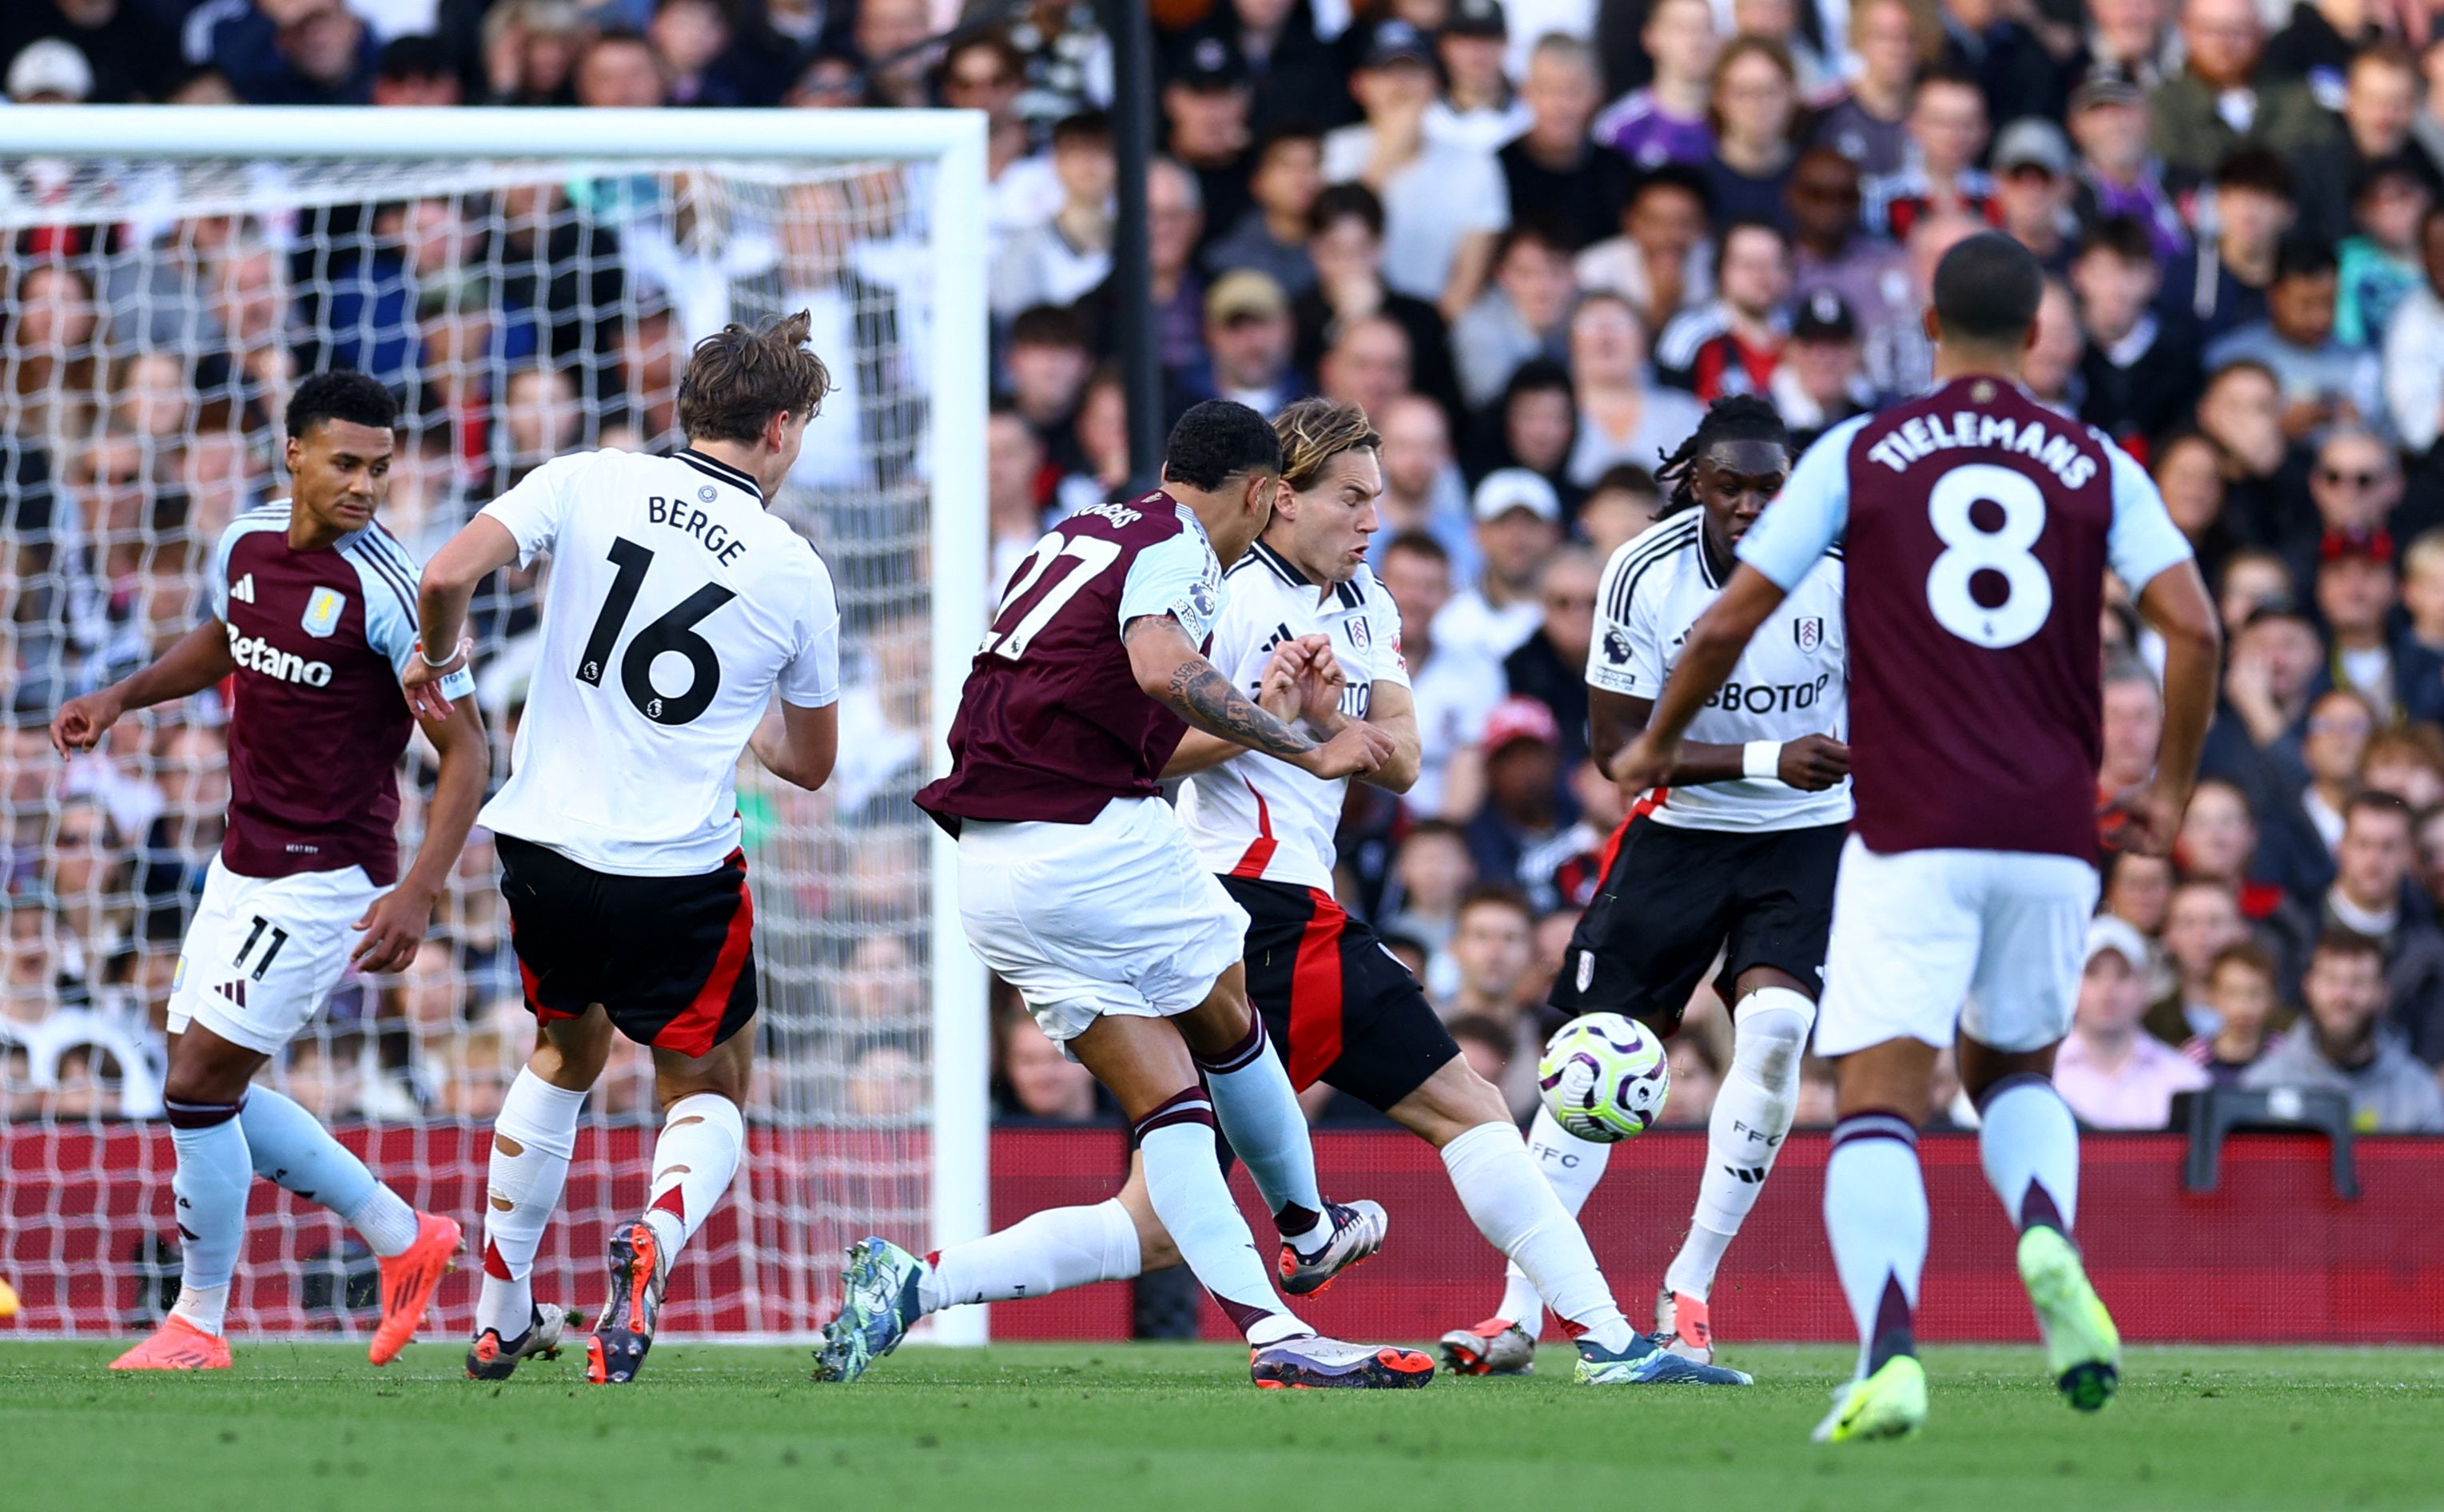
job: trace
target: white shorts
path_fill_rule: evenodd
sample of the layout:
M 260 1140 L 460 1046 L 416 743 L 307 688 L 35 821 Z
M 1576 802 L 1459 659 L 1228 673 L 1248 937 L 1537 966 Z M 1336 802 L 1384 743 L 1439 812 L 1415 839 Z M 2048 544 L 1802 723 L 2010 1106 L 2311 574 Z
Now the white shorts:
M 1944 1048 L 1962 1034 L 2003 1052 L 2038 1050 L 2062 1039 L 2070 1027 L 2083 964 L 2085 931 L 2099 895 L 2098 872 L 2085 862 L 2061 855 L 1973 850 L 1927 850 L 1878 855 L 1854 835 L 1845 843 L 1835 891 L 1825 983 L 1815 1032 L 1817 1054 L 1834 1058 L 1903 1037 Z
M 274 1056 L 320 1011 L 343 975 L 358 932 L 352 928 L 384 889 L 373 885 L 361 868 L 303 873 L 276 878 L 253 878 L 232 873 L 216 855 L 209 868 L 199 908 L 183 942 L 168 1009 L 169 1032 L 181 1033 L 194 1022 L 226 1041 Z
M 1201 1005 L 1217 978 L 1243 957 L 1249 917 L 1201 861 L 1169 806 L 1158 799 L 1115 800 L 1088 823 L 965 821 L 958 843 L 960 905 L 966 935 L 979 958 L 1020 991 L 1047 1038 L 1065 1044 L 1102 1016 L 1168 1017 Z

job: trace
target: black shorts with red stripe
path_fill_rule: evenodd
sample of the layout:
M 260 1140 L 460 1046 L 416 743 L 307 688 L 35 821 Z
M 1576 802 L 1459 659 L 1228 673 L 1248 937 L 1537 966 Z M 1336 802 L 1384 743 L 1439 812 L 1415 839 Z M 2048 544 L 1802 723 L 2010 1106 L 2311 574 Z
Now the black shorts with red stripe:
M 1766 832 L 1703 830 L 1664 824 L 1642 813 L 1632 817 L 1611 839 L 1599 891 L 1576 927 L 1548 1001 L 1566 1016 L 1617 1011 L 1668 1035 L 1676 1031 L 1689 1000 L 1720 952 L 1725 961 L 1715 986 L 1728 1004 L 1739 975 L 1756 967 L 1772 967 L 1813 987 L 1821 986 L 1829 934 L 1834 882 L 1848 826 L 1841 824 Z
M 1393 1107 L 1460 1053 L 1415 979 L 1364 922 L 1351 916 L 1325 892 L 1293 884 L 1225 876 L 1221 884 L 1250 916 L 1245 956 L 1248 990 L 1289 1072 L 1291 1082 L 1301 1091 L 1320 1080 L 1381 1111 Z
M 753 911 L 743 851 L 734 851 L 712 873 L 675 876 L 636 876 L 601 874 L 546 847 L 503 834 L 496 837 L 515 950 L 528 1007 L 544 1022 L 578 1017 L 599 1002 L 620 1032 L 639 1042 L 690 1057 L 702 1057 L 748 1024 L 758 1005 L 752 934 Z

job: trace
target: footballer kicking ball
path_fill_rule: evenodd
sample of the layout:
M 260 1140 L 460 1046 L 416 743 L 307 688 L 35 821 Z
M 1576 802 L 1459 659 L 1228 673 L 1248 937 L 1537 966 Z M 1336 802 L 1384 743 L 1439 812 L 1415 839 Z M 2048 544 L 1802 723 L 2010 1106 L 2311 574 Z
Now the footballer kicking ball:
M 1569 1134 L 1590 1142 L 1612 1143 L 1642 1134 L 1663 1111 L 1670 1085 L 1669 1060 L 1659 1037 L 1637 1021 L 1617 1013 L 1595 1013 L 1575 1019 L 1552 1034 L 1539 1064 L 1541 1093 L 1547 1111 Z

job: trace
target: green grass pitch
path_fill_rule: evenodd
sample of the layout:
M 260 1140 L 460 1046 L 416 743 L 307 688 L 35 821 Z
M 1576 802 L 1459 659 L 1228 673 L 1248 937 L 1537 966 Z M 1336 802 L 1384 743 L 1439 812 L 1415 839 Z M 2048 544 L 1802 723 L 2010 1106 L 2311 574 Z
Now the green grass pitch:
M 585 1387 L 576 1350 L 495 1387 L 464 1380 L 457 1345 L 421 1344 L 382 1372 L 342 1344 L 241 1344 L 236 1371 L 210 1377 L 108 1374 L 114 1344 L 0 1342 L 0 1504 L 28 1508 L 426 1509 L 575 1507 L 1016 1509 L 1460 1506 L 1528 1511 L 1546 1505 L 1896 1512 L 1899 1509 L 2267 1509 L 2444 1506 L 2444 1351 L 2134 1349 L 2121 1396 L 2094 1418 L 2072 1413 L 2044 1380 L 2035 1349 L 1945 1348 L 1929 1352 L 1935 1415 L 1916 1441 L 1823 1448 L 1805 1441 L 1852 1352 L 1829 1347 L 1745 1347 L 1727 1356 L 1761 1378 L 1750 1392 L 1575 1388 L 1566 1351 L 1547 1347 L 1530 1380 L 1440 1379 L 1417 1392 L 1263 1392 L 1247 1384 L 1244 1353 L 1221 1346 L 1009 1346 L 975 1352 L 907 1348 L 851 1388 L 811 1384 L 805 1351 L 672 1343 L 657 1349 L 638 1388 Z

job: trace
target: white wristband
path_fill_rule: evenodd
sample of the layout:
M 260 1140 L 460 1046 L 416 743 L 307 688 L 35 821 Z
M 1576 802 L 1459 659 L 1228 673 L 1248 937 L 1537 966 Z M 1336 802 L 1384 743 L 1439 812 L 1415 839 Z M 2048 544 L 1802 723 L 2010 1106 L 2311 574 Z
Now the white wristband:
M 1744 776 L 1750 779 L 1777 780 L 1779 775 L 1779 762 L 1784 743 L 1770 740 L 1756 740 L 1746 743 L 1743 747 L 1742 768 Z

